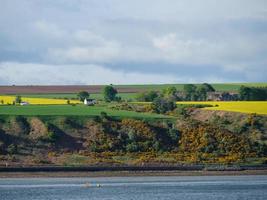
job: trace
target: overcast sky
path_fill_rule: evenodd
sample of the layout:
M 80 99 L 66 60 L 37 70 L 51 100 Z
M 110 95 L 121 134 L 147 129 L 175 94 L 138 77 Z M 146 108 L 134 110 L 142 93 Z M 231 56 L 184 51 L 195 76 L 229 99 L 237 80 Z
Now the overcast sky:
M 0 0 L 0 85 L 21 84 L 115 84 L 170 83 L 208 82 L 267 82 L 267 0 L 262 0 Z

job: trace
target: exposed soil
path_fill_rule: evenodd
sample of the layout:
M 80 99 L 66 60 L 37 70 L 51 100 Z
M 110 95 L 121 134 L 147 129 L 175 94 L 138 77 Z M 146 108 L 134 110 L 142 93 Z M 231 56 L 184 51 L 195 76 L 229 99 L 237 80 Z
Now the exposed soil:
M 235 112 L 222 111 L 210 110 L 196 109 L 190 113 L 190 116 L 195 119 L 203 122 L 207 121 L 216 116 L 221 117 L 225 117 L 229 119 L 235 118 L 233 119 L 241 119 L 249 115 L 247 114 Z
M 0 86 L 0 94 L 50 94 L 55 94 L 76 93 L 82 90 L 87 91 L 90 93 L 100 93 L 102 89 L 105 86 L 97 85 L 92 86 L 80 85 L 69 85 L 67 86 Z M 113 86 L 121 93 L 135 93 L 144 91 L 144 89 L 136 88 L 125 88 L 118 86 Z

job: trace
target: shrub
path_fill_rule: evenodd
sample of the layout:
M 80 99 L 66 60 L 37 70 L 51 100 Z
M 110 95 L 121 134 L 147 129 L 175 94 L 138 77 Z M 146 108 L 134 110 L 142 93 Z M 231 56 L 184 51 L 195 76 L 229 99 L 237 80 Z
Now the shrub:
M 17 145 L 13 144 L 10 144 L 7 149 L 7 152 L 10 154 L 16 154 L 18 152 Z
M 136 144 L 138 143 L 132 142 L 134 143 L 129 143 L 126 147 L 126 151 L 129 152 L 137 152 L 139 149 L 138 145 Z
M 138 100 L 136 101 L 147 102 L 151 102 L 155 100 L 159 95 L 158 96 L 158 92 L 154 91 L 151 91 L 147 92 L 139 93 L 136 98 Z
M 176 108 L 176 105 L 174 101 L 160 97 L 157 98 L 153 101 L 152 106 L 153 110 L 157 113 L 159 113 L 163 114 L 167 112 L 172 111 Z
M 170 137 L 174 142 L 178 142 L 180 138 L 180 132 L 178 130 L 171 128 L 173 129 L 169 129 L 168 133 Z
M 47 140 L 52 143 L 55 143 L 58 137 L 57 136 L 54 132 L 50 131 L 47 133 Z

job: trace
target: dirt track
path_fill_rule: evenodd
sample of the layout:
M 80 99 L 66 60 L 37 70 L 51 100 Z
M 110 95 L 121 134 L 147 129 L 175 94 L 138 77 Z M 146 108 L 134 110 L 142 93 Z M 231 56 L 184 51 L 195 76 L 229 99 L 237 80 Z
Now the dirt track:
M 0 94 L 41 94 L 68 93 L 76 93 L 82 90 L 87 91 L 90 93 L 100 93 L 103 87 L 104 86 L 96 85 L 92 86 L 80 85 L 69 85 L 67 86 L 0 86 Z M 119 93 L 134 93 L 143 91 L 142 89 L 132 88 L 126 88 L 116 87 Z

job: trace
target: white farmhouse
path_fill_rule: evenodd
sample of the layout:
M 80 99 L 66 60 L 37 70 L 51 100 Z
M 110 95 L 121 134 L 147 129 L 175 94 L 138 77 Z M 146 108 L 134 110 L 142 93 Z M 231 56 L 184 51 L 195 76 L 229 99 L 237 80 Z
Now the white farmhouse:
M 29 105 L 29 102 L 21 102 L 20 105 L 22 106 Z
M 84 105 L 89 105 L 87 106 L 92 105 L 96 104 L 96 100 L 94 99 L 84 99 Z

